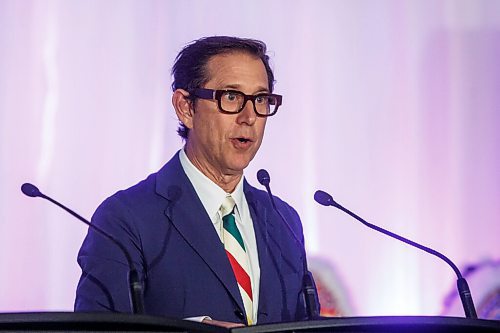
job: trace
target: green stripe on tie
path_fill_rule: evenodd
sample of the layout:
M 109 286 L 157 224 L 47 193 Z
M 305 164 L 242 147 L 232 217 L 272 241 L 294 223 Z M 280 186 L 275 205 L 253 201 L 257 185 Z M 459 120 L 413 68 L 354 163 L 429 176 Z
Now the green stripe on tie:
M 241 235 L 236 225 L 235 218 L 233 214 L 232 213 L 223 217 L 223 227 L 237 240 L 241 247 L 245 250 L 245 248 L 243 240 Z

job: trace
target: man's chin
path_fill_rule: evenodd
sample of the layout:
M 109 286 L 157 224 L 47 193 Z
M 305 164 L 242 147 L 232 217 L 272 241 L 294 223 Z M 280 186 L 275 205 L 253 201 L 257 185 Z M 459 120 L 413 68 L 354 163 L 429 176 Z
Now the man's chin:
M 246 169 L 247 168 L 251 161 L 251 159 L 235 159 L 231 161 L 228 161 L 228 169 L 231 170 L 232 173 L 237 174 L 242 174 L 245 168 Z
M 228 165 L 232 166 L 233 167 L 237 170 L 244 170 L 250 163 L 253 159 L 256 153 L 257 152 L 252 152 L 248 151 L 244 153 L 242 153 L 230 154 L 232 155 L 230 160 L 227 160 Z

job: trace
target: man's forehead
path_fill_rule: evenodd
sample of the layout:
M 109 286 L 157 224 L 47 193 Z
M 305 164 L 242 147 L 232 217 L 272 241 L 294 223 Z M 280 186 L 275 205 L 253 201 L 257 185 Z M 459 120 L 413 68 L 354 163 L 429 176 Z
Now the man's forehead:
M 244 51 L 233 51 L 212 56 L 207 63 L 206 68 L 207 82 L 214 81 L 228 88 L 238 89 L 242 86 L 240 81 L 246 77 L 262 81 L 260 89 L 264 90 L 268 90 L 268 78 L 266 69 L 262 59 L 255 55 Z M 255 70 L 256 65 L 260 70 Z

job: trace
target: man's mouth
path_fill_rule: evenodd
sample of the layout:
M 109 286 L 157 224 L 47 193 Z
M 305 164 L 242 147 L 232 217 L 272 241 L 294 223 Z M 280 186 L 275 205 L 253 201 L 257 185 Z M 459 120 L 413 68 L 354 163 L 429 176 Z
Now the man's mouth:
M 253 142 L 254 141 L 249 138 L 245 137 L 234 137 L 236 138 L 232 138 L 231 141 L 232 142 L 234 147 L 238 149 L 245 149 L 249 148 L 252 144 Z

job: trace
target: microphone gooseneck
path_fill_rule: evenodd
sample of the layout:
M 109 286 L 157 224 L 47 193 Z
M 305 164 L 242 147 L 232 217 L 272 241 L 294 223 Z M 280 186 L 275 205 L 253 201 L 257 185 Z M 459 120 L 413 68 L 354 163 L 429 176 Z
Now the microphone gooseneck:
M 417 243 L 404 237 L 370 223 L 344 207 L 335 201 L 330 194 L 320 190 L 315 192 L 314 197 L 315 201 L 324 206 L 333 206 L 346 213 L 368 227 L 405 243 L 437 257 L 446 262 L 454 271 L 457 276 L 457 288 L 461 299 L 465 314 L 467 318 L 477 318 L 477 316 L 472 297 L 467 281 L 463 277 L 460 271 L 452 261 L 444 255 L 437 251 Z
M 314 280 L 311 273 L 308 269 L 307 261 L 304 244 L 299 239 L 283 215 L 277 208 L 270 187 L 270 174 L 264 169 L 260 169 L 257 173 L 257 178 L 260 184 L 265 187 L 269 196 L 273 208 L 278 214 L 299 247 L 302 255 L 302 261 L 304 274 L 302 284 L 306 307 L 307 315 L 309 320 L 313 320 L 319 318 L 319 299 L 318 301 Z
M 134 265 L 130 254 L 123 244 L 99 227 L 93 224 L 72 210 L 63 205 L 57 201 L 41 193 L 35 185 L 28 183 L 24 183 L 21 187 L 21 191 L 26 195 L 30 197 L 40 197 L 49 201 L 58 206 L 105 237 L 115 244 L 122 251 L 125 256 L 129 266 L 128 283 L 129 281 L 129 295 L 132 311 L 135 314 L 144 314 L 143 286 L 139 279 L 139 275 Z

